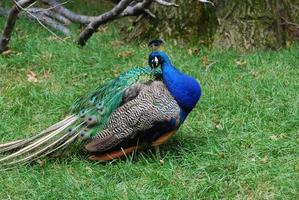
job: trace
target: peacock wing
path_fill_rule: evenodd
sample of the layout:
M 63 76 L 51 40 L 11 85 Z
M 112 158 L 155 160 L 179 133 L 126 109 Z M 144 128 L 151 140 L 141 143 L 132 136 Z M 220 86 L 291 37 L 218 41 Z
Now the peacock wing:
M 101 130 L 106 124 L 108 119 L 112 112 L 113 112 L 124 103 L 135 98 L 138 94 L 140 89 L 139 85 L 147 82 L 155 80 L 161 76 L 161 71 L 157 70 L 154 74 L 150 67 L 138 67 L 132 69 L 105 83 L 81 98 L 77 99 L 71 108 L 71 113 L 78 113 L 83 116 L 97 116 L 97 131 Z
M 163 83 L 159 81 L 155 81 L 149 84 L 144 84 L 139 88 L 141 88 L 137 97 L 120 106 L 116 111 L 112 113 L 104 129 L 94 136 L 91 141 L 86 146 L 87 151 L 94 153 L 104 152 L 117 147 L 126 148 L 136 145 L 136 143 L 150 143 L 152 142 L 164 133 L 177 129 L 179 124 L 179 118 L 180 108 Z

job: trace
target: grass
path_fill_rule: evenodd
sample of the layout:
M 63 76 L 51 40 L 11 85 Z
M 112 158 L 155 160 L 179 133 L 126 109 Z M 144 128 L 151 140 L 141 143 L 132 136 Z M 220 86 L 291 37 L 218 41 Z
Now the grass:
M 168 44 L 166 50 L 175 65 L 184 72 L 194 76 L 200 81 L 203 89 L 202 99 L 175 136 L 161 148 L 165 163 L 161 165 L 150 151 L 138 153 L 137 157 L 103 164 L 88 161 L 72 154 L 68 159 L 47 160 L 43 166 L 36 164 L 0 173 L 0 199 L 218 199 L 297 199 L 299 194 L 299 69 L 299 47 L 295 45 L 281 51 L 254 52 L 245 54 L 232 51 L 211 50 L 192 45 L 179 46 Z M 72 102 L 78 97 L 105 80 L 111 79 L 113 75 L 135 66 L 144 66 L 149 52 L 145 45 L 131 44 L 121 44 L 119 36 L 113 26 L 108 26 L 94 36 L 82 50 L 73 44 L 74 36 L 63 42 L 55 39 L 37 25 L 21 20 L 11 42 L 12 54 L 0 57 L 0 142 L 32 135 L 57 121 L 64 116 Z M 36 76 L 37 82 L 27 81 L 31 70 Z M 4 22 L 0 17 L 0 28 Z M 206 66 L 213 63 L 207 71 Z

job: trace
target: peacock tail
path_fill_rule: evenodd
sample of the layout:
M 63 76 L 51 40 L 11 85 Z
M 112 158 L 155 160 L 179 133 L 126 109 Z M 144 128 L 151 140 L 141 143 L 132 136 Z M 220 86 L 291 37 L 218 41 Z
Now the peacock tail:
M 123 102 L 125 91 L 132 86 L 155 80 L 162 76 L 160 70 L 153 71 L 150 67 L 136 67 L 105 83 L 81 98 L 77 99 L 70 109 L 70 113 L 66 118 L 50 127 L 38 134 L 30 138 L 0 144 L 0 169 L 7 169 L 12 167 L 26 164 L 49 155 L 58 155 L 65 153 L 76 152 L 82 148 L 90 139 L 98 134 L 105 127 L 110 116 Z

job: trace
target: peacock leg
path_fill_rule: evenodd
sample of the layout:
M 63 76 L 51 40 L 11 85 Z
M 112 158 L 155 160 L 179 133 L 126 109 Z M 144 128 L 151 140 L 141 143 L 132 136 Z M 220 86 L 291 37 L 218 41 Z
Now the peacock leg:
M 154 146 L 156 155 L 156 157 L 158 160 L 162 160 L 159 146 Z

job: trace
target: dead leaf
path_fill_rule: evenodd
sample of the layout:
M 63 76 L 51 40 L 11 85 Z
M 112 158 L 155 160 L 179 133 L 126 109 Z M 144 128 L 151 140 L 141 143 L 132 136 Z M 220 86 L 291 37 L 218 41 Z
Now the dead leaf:
M 285 137 L 285 135 L 283 134 L 276 135 L 274 134 L 270 136 L 270 139 L 274 141 L 281 140 L 283 140 Z
M 223 130 L 224 128 L 224 127 L 220 122 L 218 125 L 217 123 L 215 127 L 220 130 Z
M 124 43 L 125 42 L 118 40 L 114 40 L 116 41 L 112 41 L 111 44 L 113 48 L 115 48 L 123 45 Z
M 260 160 L 261 165 L 262 164 L 266 164 L 268 161 L 268 157 L 266 156 Z
M 270 138 L 271 140 L 276 141 L 278 140 L 278 137 L 277 136 L 273 134 L 273 135 L 270 136 Z
M 127 51 L 125 51 L 118 54 L 118 57 L 128 58 L 133 56 L 134 54 L 134 52 L 129 50 Z
M 158 161 L 161 163 L 159 164 L 164 165 L 165 163 L 166 162 L 162 159 Z
M 120 76 L 119 75 L 119 73 L 117 69 L 116 68 L 113 72 L 113 76 L 116 77 Z
M 34 83 L 38 82 L 37 76 L 34 72 L 30 70 L 27 74 L 27 79 L 29 82 L 33 82 Z
M 248 63 L 244 60 L 235 60 L 236 65 L 241 66 L 245 65 Z
M 38 163 L 40 167 L 44 166 L 45 164 L 45 160 L 40 160 L 39 158 L 36 162 Z
M 12 54 L 13 53 L 12 50 L 9 49 L 7 50 L 3 52 L 2 51 L 2 55 L 7 56 Z
M 210 67 L 216 63 L 217 62 L 214 62 L 210 63 L 209 58 L 207 56 L 203 56 L 201 59 L 201 61 L 206 71 L 208 71 Z
M 95 32 L 97 32 L 106 33 L 109 29 L 109 27 L 107 26 L 102 26 L 98 28 Z
M 91 168 L 88 166 L 85 167 L 85 168 L 87 172 L 92 173 L 93 172 L 92 168 Z
M 42 79 L 45 79 L 50 77 L 51 73 L 51 71 L 50 70 L 46 70 L 46 72 L 45 70 L 41 76 Z
M 260 73 L 256 71 L 252 70 L 251 73 L 252 76 L 256 79 L 258 79 L 260 77 Z
M 205 69 L 206 67 L 209 63 L 209 60 L 207 56 L 203 56 L 201 59 L 202 64 L 205 66 Z

